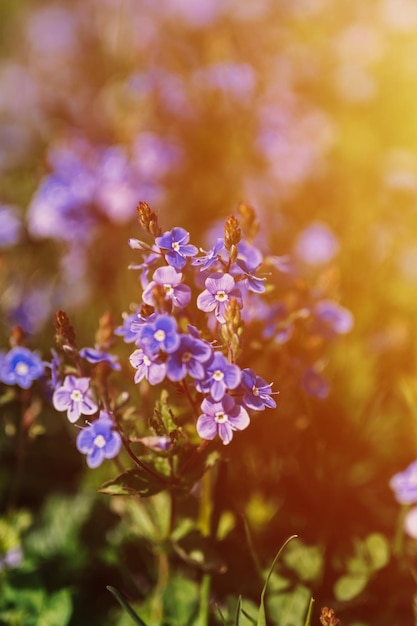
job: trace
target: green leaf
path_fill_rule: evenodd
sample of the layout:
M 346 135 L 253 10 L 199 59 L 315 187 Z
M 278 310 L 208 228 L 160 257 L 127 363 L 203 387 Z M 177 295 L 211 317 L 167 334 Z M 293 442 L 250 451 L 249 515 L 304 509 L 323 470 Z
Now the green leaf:
M 369 579 L 369 575 L 365 574 L 346 574 L 339 578 L 334 585 L 334 592 L 335 596 L 338 601 L 348 601 L 353 599 L 359 595 L 365 588 Z
M 303 624 L 309 605 L 311 597 L 311 592 L 305 585 L 297 585 L 294 589 L 278 594 L 270 594 L 267 601 L 268 611 L 271 617 L 272 623 L 279 626 L 291 626 Z
M 41 613 L 42 626 L 55 626 L 58 624 L 61 626 L 65 626 L 69 623 L 72 613 L 72 603 L 70 590 L 65 588 L 56 592 L 49 597 Z
M 285 548 L 289 542 L 297 537 L 297 535 L 292 535 L 286 540 L 279 550 L 275 557 L 273 561 L 265 582 L 261 595 L 261 599 L 258 616 L 257 626 L 266 626 L 265 600 L 265 596 L 269 580 L 271 576 L 276 563 L 282 552 Z
M 135 623 L 139 626 L 146 626 L 145 622 L 139 617 L 129 604 L 115 588 L 111 586 L 106 586 L 107 590 L 111 592 L 114 597 L 115 597 L 122 607 L 130 616 Z
M 150 497 L 162 491 L 168 487 L 167 482 L 163 476 L 158 477 L 139 469 L 134 468 L 117 476 L 113 479 L 108 481 L 101 486 L 98 492 L 110 495 L 129 495 L 143 497 Z
M 320 577 L 323 565 L 323 560 L 321 551 L 318 546 L 305 546 L 298 538 L 289 546 L 283 558 L 286 565 L 297 573 L 298 577 L 304 582 L 317 580 Z
M 371 533 L 365 540 L 365 545 L 369 553 L 371 560 L 371 564 L 373 569 L 377 570 L 383 568 L 389 561 L 390 554 L 389 553 L 389 548 L 387 540 L 382 534 L 376 533 Z

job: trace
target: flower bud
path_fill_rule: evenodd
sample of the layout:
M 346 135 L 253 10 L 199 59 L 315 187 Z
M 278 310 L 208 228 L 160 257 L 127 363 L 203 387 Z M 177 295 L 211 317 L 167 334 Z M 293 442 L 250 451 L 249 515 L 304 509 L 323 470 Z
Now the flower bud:
M 156 237 L 161 235 L 162 231 L 158 223 L 158 218 L 155 212 L 151 210 L 149 206 L 146 202 L 140 201 L 136 209 L 138 214 L 140 224 L 144 230 L 148 232 L 152 235 Z
M 231 215 L 227 219 L 225 223 L 224 230 L 224 240 L 226 249 L 230 251 L 232 247 L 237 245 L 241 239 L 241 231 L 239 226 L 239 222 L 235 216 Z

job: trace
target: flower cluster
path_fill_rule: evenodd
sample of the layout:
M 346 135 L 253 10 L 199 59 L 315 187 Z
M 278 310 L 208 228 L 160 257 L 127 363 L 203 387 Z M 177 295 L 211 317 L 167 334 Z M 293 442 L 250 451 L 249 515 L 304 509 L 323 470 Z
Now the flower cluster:
M 130 246 L 142 254 L 142 262 L 134 267 L 141 269 L 142 304 L 136 314 L 125 316 L 124 324 L 115 330 L 127 343 L 134 342 L 136 347 L 128 359 L 135 370 L 134 380 L 137 384 L 144 380 L 155 386 L 165 380 L 185 386 L 194 406 L 199 406 L 196 424 L 196 431 L 202 439 L 211 440 L 218 435 L 224 444 L 230 443 L 234 432 L 245 429 L 250 423 L 249 411 L 258 411 L 276 406 L 271 385 L 248 368 L 241 369 L 236 358 L 242 326 L 240 313 L 247 301 L 250 293 L 261 293 L 265 290 L 264 277 L 258 274 L 263 258 L 261 252 L 242 239 L 237 218 L 226 220 L 224 238 L 217 238 L 212 250 L 204 251 L 189 243 L 190 235 L 185 229 L 178 227 L 156 236 L 153 243 L 147 244 L 136 239 L 130 239 Z M 139 210 L 144 227 L 150 223 L 150 214 L 142 202 Z M 235 343 L 223 340 L 229 334 L 234 337 Z M 193 319 L 200 319 L 199 329 L 192 324 Z M 147 215 L 147 224 L 143 222 L 143 215 Z

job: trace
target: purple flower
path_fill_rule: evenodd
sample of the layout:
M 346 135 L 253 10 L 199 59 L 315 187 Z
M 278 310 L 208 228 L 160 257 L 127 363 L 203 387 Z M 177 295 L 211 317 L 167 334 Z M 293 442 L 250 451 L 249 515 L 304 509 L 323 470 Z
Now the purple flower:
M 303 385 L 306 391 L 309 395 L 317 397 L 322 399 L 327 397 L 329 390 L 329 385 L 325 378 L 316 370 L 313 368 L 307 368 L 304 373 L 303 380 Z
M 192 265 L 200 266 L 200 271 L 204 271 L 210 268 L 218 259 L 218 255 L 224 248 L 224 238 L 217 238 L 215 246 L 211 250 L 207 251 L 201 250 L 205 254 L 203 256 L 192 259 Z
M 7 248 L 16 244 L 19 240 L 21 235 L 22 225 L 17 211 L 15 207 L 6 205 L 0 205 L 0 221 L 1 225 L 0 240 L 0 249 Z
M 194 256 L 198 253 L 198 249 L 194 246 L 188 244 L 189 240 L 189 234 L 184 228 L 176 227 L 169 231 L 165 232 L 163 235 L 155 239 L 157 245 L 164 251 L 165 257 L 168 263 L 177 270 L 181 270 L 186 265 L 186 258 Z
M 214 311 L 217 320 L 221 323 L 225 323 L 225 313 L 229 302 L 232 297 L 236 298 L 240 306 L 242 306 L 241 292 L 236 288 L 233 276 L 227 273 L 224 274 L 216 273 L 209 276 L 205 282 L 206 289 L 197 297 L 197 305 L 200 310 L 207 312 Z
M 409 465 L 405 470 L 394 475 L 390 481 L 390 486 L 394 491 L 397 501 L 402 504 L 411 504 L 417 502 L 417 460 Z
M 83 348 L 79 351 L 80 356 L 85 359 L 89 362 L 94 364 L 99 363 L 106 362 L 112 369 L 117 370 L 121 370 L 121 366 L 118 361 L 118 357 L 114 355 L 111 355 L 106 352 L 102 351 L 92 348 L 87 347 Z
M 332 336 L 336 334 L 344 334 L 349 332 L 353 326 L 353 315 L 349 310 L 339 305 L 335 302 L 331 300 L 320 300 L 314 307 L 314 311 L 322 327 L 325 334 Z
M 93 422 L 87 427 L 83 428 L 79 433 L 77 437 L 76 444 L 77 449 L 82 453 L 87 455 L 87 465 L 91 468 L 96 468 L 102 463 L 104 459 L 111 459 L 117 456 L 120 451 L 122 443 L 121 437 L 119 433 L 113 430 L 113 421 L 108 412 L 101 410 L 98 419 Z
M 114 334 L 123 337 L 124 343 L 133 343 L 138 337 L 138 332 L 135 332 L 131 327 L 133 322 L 136 322 L 138 319 L 138 313 L 133 313 L 131 314 L 123 314 L 123 323 L 119 326 L 114 329 Z
M 142 328 L 137 344 L 148 352 L 152 353 L 156 353 L 160 350 L 168 354 L 174 352 L 179 347 L 180 339 L 177 330 L 177 323 L 174 317 L 166 315 L 157 315 L 153 322 L 146 323 Z
M 77 421 L 82 414 L 87 415 L 91 415 L 97 412 L 98 407 L 94 400 L 90 388 L 90 377 L 78 378 L 72 375 L 65 377 L 63 385 L 57 388 L 53 394 L 52 400 L 54 408 L 59 411 L 67 411 L 68 420 L 73 423 Z
M 142 295 L 143 301 L 147 304 L 154 306 L 155 304 L 153 296 L 153 291 L 155 286 L 159 285 L 163 287 L 165 291 L 165 298 L 172 301 L 173 305 L 182 308 L 187 306 L 191 298 L 191 288 L 187 285 L 181 284 L 182 277 L 182 273 L 178 272 L 171 266 L 157 268 L 154 273 L 151 281 L 147 286 Z
M 144 378 L 149 381 L 150 384 L 155 385 L 160 383 L 165 378 L 166 372 L 166 364 L 160 361 L 156 356 L 151 354 L 149 355 L 144 352 L 140 347 L 130 355 L 129 360 L 130 364 L 137 370 L 134 379 L 135 383 L 139 383 Z
M 305 230 L 301 232 L 297 239 L 295 246 L 295 252 L 299 259 L 310 265 L 321 265 L 330 261 L 336 254 L 339 248 L 339 244 L 337 239 L 333 233 L 326 224 L 319 222 L 314 222 L 308 226 Z
M 272 408 L 276 408 L 276 403 L 271 395 L 279 392 L 272 392 L 272 384 L 268 384 L 262 377 L 256 375 L 254 371 L 249 368 L 242 369 L 241 378 L 241 382 L 245 392 L 243 398 L 243 402 L 247 408 L 258 411 L 266 409 L 264 407 Z
M 236 264 L 240 271 L 244 274 L 245 278 L 245 284 L 249 291 L 257 293 L 261 293 L 265 292 L 265 287 L 264 282 L 267 278 L 261 278 L 256 276 L 247 266 L 243 260 L 237 259 Z
M 194 379 L 201 379 L 205 377 L 206 372 L 203 364 L 207 362 L 212 357 L 212 348 L 208 343 L 194 337 L 187 335 L 180 335 L 180 344 L 177 350 L 169 356 L 167 363 L 167 376 L 172 381 L 178 381 L 184 379 L 188 372 Z
M 197 388 L 204 393 L 210 393 L 214 401 L 218 401 L 222 399 L 225 394 L 227 389 L 233 389 L 237 388 L 241 380 L 241 369 L 236 365 L 229 363 L 225 357 L 221 352 L 215 352 L 213 358 L 206 368 L 206 378 L 197 384 Z
M 0 360 L 0 381 L 8 385 L 16 384 L 22 388 L 27 389 L 31 386 L 33 381 L 41 377 L 44 371 L 44 364 L 38 354 L 24 347 L 19 346 L 15 346 Z
M 233 435 L 233 431 L 245 429 L 250 424 L 250 419 L 246 410 L 242 407 L 236 404 L 231 396 L 225 395 L 220 402 L 213 402 L 209 399 L 205 398 L 201 405 L 202 414 L 198 418 L 196 427 L 199 435 L 202 439 L 207 439 L 212 440 L 217 434 L 222 440 L 226 446 L 232 439 Z

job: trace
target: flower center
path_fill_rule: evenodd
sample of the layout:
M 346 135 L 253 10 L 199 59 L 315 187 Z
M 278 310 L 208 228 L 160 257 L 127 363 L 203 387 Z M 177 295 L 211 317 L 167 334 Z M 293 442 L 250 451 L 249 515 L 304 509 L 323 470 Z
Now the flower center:
M 83 396 L 82 392 L 78 389 L 73 389 L 70 395 L 71 400 L 74 402 L 80 402 L 83 400 Z
M 25 376 L 29 371 L 29 367 L 27 364 L 27 363 L 21 361 L 17 363 L 15 369 L 15 373 L 20 376 Z
M 228 300 L 228 294 L 224 291 L 220 290 L 222 291 L 218 291 L 215 295 L 215 299 L 219 302 L 224 302 Z
M 171 296 L 173 295 L 174 291 L 172 285 L 168 284 L 164 284 L 163 286 L 165 290 L 166 295 L 170 297 Z
M 166 337 L 166 333 L 161 328 L 154 333 L 154 337 L 156 341 L 160 342 L 164 341 Z
M 260 392 L 260 390 L 255 386 L 252 387 L 252 392 L 254 396 L 259 396 Z
M 225 411 L 219 411 L 215 413 L 215 421 L 218 423 L 224 423 L 228 421 L 228 415 L 223 412 Z
M 216 381 L 222 381 L 224 378 L 224 373 L 220 370 L 215 370 L 213 374 L 213 379 Z
M 144 355 L 143 358 L 143 362 L 146 367 L 149 367 L 151 363 L 151 362 L 150 358 L 146 355 Z
M 102 434 L 98 434 L 94 439 L 94 446 L 98 448 L 102 448 L 105 447 L 106 443 L 106 441 Z
M 180 248 L 180 246 L 179 242 L 173 242 L 172 245 L 172 249 L 177 252 L 179 252 Z
M 183 363 L 187 363 L 191 360 L 192 356 L 190 352 L 184 352 L 184 354 L 182 356 L 182 361 Z

